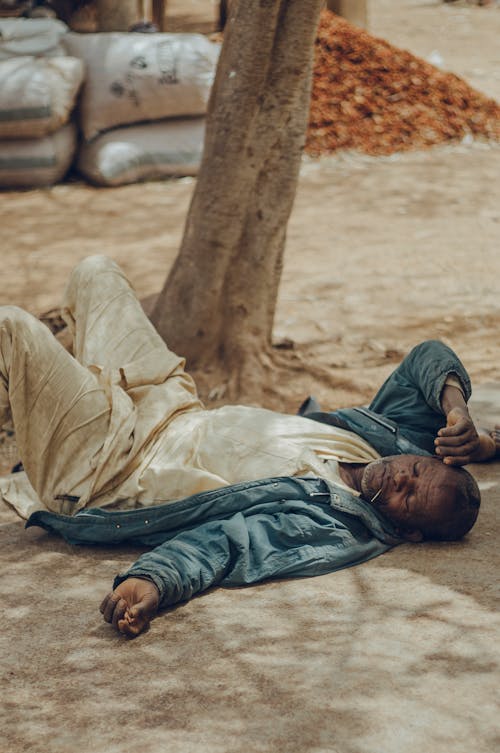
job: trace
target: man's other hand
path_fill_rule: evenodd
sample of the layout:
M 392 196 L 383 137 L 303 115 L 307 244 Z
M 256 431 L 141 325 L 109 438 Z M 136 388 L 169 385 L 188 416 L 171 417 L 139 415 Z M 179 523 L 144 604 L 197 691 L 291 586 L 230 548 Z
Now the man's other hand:
M 445 464 L 462 466 L 468 463 L 486 459 L 482 457 L 483 449 L 479 434 L 467 410 L 460 407 L 454 407 L 447 415 L 447 425 L 439 430 L 437 438 L 435 439 L 436 453 Z
M 151 580 L 130 577 L 125 580 L 112 592 L 107 595 L 101 604 L 100 609 L 105 621 L 112 624 L 115 629 L 130 637 L 135 637 L 145 630 L 156 613 L 158 609 L 160 595 L 158 589 Z
M 473 462 L 483 462 L 491 459 L 499 454 L 500 442 L 500 432 L 496 431 L 492 432 L 476 428 L 467 410 L 460 407 L 455 407 L 447 414 L 447 426 L 439 430 L 437 438 L 435 439 L 436 453 L 445 464 L 461 466 Z

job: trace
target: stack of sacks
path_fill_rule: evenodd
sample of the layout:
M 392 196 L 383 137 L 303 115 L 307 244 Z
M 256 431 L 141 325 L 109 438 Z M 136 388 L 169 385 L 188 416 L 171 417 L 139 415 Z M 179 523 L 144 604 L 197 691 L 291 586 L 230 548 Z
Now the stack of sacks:
M 80 126 L 84 139 L 77 161 L 78 170 L 93 183 L 108 186 L 173 176 L 191 175 L 197 172 L 203 147 L 205 114 L 220 49 L 200 34 L 151 34 L 110 32 L 93 34 L 68 33 L 63 42 L 70 55 L 81 58 L 85 63 L 86 77 L 79 105 Z
M 54 19 L 28 19 L 8 18 L 0 20 L 0 188 L 49 186 L 64 177 L 73 159 L 76 149 L 76 127 L 69 121 L 84 74 L 82 61 L 68 56 L 59 43 L 68 30 L 64 24 Z

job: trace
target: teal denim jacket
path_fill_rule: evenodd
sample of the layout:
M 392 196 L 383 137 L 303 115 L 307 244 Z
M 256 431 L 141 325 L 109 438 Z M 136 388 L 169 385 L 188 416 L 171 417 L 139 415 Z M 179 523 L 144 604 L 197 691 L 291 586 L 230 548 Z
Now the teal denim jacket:
M 159 588 L 162 608 L 184 600 L 214 585 L 239 586 L 271 578 L 314 576 L 360 563 L 379 555 L 400 542 L 392 525 L 371 506 L 345 489 L 316 478 L 281 477 L 239 484 L 195 495 L 171 504 L 125 511 L 108 511 L 98 508 L 84 509 L 72 517 L 44 511 L 33 512 L 26 527 L 36 525 L 61 535 L 73 544 L 116 544 L 131 543 L 156 547 L 141 556 L 130 569 L 115 579 L 114 588 L 127 577 L 148 577 Z
M 458 357 L 448 346 L 438 340 L 428 340 L 414 347 L 398 367 L 388 378 L 367 407 L 340 409 L 332 412 L 322 411 L 313 398 L 307 398 L 298 413 L 311 419 L 348 429 L 365 439 L 383 456 L 402 454 L 434 455 L 434 440 L 439 429 L 446 425 L 446 419 L 440 401 L 442 391 L 449 374 L 455 374 L 460 382 L 466 402 L 471 396 L 471 386 L 468 374 Z

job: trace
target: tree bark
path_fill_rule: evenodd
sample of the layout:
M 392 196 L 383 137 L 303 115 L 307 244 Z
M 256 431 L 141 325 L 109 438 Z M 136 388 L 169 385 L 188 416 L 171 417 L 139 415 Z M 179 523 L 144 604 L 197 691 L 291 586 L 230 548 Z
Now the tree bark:
M 261 366 L 270 352 L 273 321 L 281 272 L 287 223 L 293 203 L 308 119 L 313 49 L 322 0 L 246 0 L 232 5 L 209 107 L 204 153 L 196 187 L 188 214 L 181 248 L 154 309 L 152 319 L 164 338 L 173 348 L 187 357 L 189 368 L 219 367 L 230 375 L 233 396 L 261 378 Z
M 127 31 L 130 26 L 137 20 L 137 0 L 95 0 L 97 26 L 99 31 Z
M 220 0 L 219 4 L 218 25 L 219 30 L 223 30 L 225 28 L 230 12 L 230 0 Z
M 166 0 L 152 0 L 152 20 L 153 24 L 157 27 L 158 31 L 163 32 L 165 31 L 165 22 Z

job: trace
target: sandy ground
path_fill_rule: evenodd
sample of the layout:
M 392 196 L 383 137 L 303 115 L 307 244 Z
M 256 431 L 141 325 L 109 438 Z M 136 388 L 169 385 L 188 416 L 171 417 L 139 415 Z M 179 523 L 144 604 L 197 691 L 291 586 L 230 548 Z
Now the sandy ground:
M 0 751 L 103 752 L 132 748 L 189 752 L 241 751 L 339 753 L 488 752 L 498 751 L 498 570 L 498 465 L 474 468 L 485 498 L 479 523 L 466 541 L 452 545 L 404 546 L 362 567 L 312 580 L 270 584 L 238 591 L 216 591 L 156 620 L 150 632 L 136 642 L 124 641 L 99 621 L 95 607 L 117 571 L 131 561 L 136 552 L 71 547 L 38 531 L 25 532 L 12 511 L 0 511 L 0 556 L 5 574 L 0 589 L 5 619 L 0 642 L 5 693 Z M 291 222 L 275 330 L 276 342 L 289 337 L 300 354 L 323 367 L 316 379 L 292 371 L 273 406 L 292 411 L 305 393 L 312 392 L 331 408 L 367 399 L 406 351 L 423 338 L 439 337 L 459 351 L 475 383 L 477 409 L 482 418 L 500 417 L 500 399 L 497 387 L 500 256 L 500 146 L 465 143 L 381 159 L 346 154 L 317 161 L 305 160 Z M 142 297 L 154 293 L 176 253 L 194 180 L 97 190 L 76 182 L 44 191 L 0 194 L 3 302 L 21 305 L 36 313 L 56 305 L 69 268 L 88 253 L 108 253 L 122 264 Z M 378 0 L 370 3 L 371 31 L 424 57 L 438 50 L 446 66 L 483 91 L 500 100 L 500 9 L 416 0 Z M 210 23 L 209 2 L 171 3 L 172 25 Z

